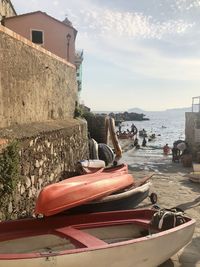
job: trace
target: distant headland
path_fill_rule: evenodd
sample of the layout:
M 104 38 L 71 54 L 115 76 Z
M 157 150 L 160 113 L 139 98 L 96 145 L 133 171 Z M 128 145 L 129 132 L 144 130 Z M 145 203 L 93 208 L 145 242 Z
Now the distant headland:
M 115 120 L 116 125 L 121 122 L 124 121 L 141 121 L 148 120 L 150 119 L 145 117 L 146 115 L 142 113 L 128 112 L 121 112 L 117 113 L 113 112 L 107 113 L 108 112 L 103 112 L 101 113 L 97 113 L 95 114 L 104 115 L 109 115 L 109 116 L 114 118 Z
M 174 108 L 162 110 L 158 111 L 159 110 L 152 111 L 144 110 L 140 108 L 134 108 L 128 109 L 128 113 L 129 112 L 144 113 L 148 115 L 150 113 L 182 113 L 189 112 L 191 111 L 191 107 L 185 107 L 181 108 Z
M 140 121 L 151 120 L 145 116 L 150 116 L 156 113 L 161 114 L 165 114 L 163 113 L 170 114 L 176 114 L 176 115 L 180 114 L 184 114 L 185 112 L 189 112 L 191 111 L 191 107 L 186 107 L 184 108 L 178 108 L 168 109 L 161 111 L 150 111 L 144 110 L 140 108 L 132 108 L 127 110 L 129 111 L 93 111 L 93 113 L 101 115 L 108 115 L 114 118 L 117 126 L 120 122 L 125 121 Z

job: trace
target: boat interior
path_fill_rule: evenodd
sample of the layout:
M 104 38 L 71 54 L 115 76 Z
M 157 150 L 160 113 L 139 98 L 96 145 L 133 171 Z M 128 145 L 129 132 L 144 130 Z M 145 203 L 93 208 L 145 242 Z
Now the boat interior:
M 129 220 L 124 223 L 120 222 L 89 223 L 70 226 L 46 229 L 44 228 L 41 232 L 40 228 L 30 232 L 25 231 L 15 232 L 6 240 L 6 235 L 0 236 L 0 257 L 3 255 L 38 253 L 42 254 L 55 253 L 60 253 L 61 251 L 65 251 L 65 253 L 73 253 L 74 250 L 80 249 L 82 250 L 94 248 L 106 247 L 114 243 L 120 244 L 120 242 L 135 240 L 142 237 L 149 235 L 149 220 Z

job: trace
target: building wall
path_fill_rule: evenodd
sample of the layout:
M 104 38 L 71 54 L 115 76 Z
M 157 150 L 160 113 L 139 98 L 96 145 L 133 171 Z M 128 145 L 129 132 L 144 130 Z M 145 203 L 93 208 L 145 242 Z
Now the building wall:
M 37 13 L 32 13 L 7 19 L 4 21 L 4 25 L 8 28 L 26 38 L 32 41 L 31 38 L 31 30 L 39 30 L 43 31 L 44 39 L 44 44 L 41 46 L 43 47 L 56 55 L 65 59 L 74 64 L 75 56 L 75 31 L 73 27 L 67 26 L 63 23 L 59 22 L 47 15 L 42 12 L 35 12 Z M 71 37 L 69 44 L 69 60 L 68 58 L 68 42 L 66 37 L 70 33 Z
M 185 138 L 192 152 L 194 159 L 196 159 L 198 155 L 198 152 L 200 152 L 200 113 L 194 112 L 187 112 L 186 115 L 185 134 Z
M 76 77 L 76 70 L 75 66 L 60 58 L 4 27 L 0 25 L 0 112 L 0 127 L 7 127 L 16 123 L 23 124 L 33 122 L 40 122 L 55 119 L 59 119 L 72 118 L 74 114 L 75 105 L 78 95 Z
M 0 0 L 0 25 L 1 23 L 1 22 L 4 17 L 8 17 L 15 16 L 16 14 L 16 13 L 13 7 L 11 2 L 9 1 L 11 0 Z
M 75 175 L 77 161 L 88 157 L 87 125 L 85 121 L 72 119 L 57 121 L 51 121 L 44 123 L 35 123 L 24 125 L 15 125 L 9 128 L 0 129 L 0 157 L 2 152 L 5 151 L 12 140 L 17 140 L 19 151 L 19 166 L 15 166 L 19 169 L 19 177 L 18 177 L 11 193 L 9 193 L 5 190 L 1 190 L 5 187 L 5 183 L 2 183 L 0 173 L 0 191 L 1 195 L 0 202 L 0 220 L 11 219 L 15 219 L 24 216 L 30 216 L 34 213 L 35 202 L 40 191 L 45 186 Z M 9 179 L 9 172 L 6 176 Z M 8 165 L 6 169 L 10 169 Z M 0 160 L 0 168 L 1 164 L 1 157 Z M 7 162 L 10 162 L 9 158 Z

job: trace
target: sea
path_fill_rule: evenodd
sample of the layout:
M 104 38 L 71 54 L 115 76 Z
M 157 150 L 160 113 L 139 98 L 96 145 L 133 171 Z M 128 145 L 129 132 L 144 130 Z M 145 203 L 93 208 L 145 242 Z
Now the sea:
M 148 137 L 146 138 L 147 142 L 146 147 L 141 146 L 143 138 L 142 137 L 138 137 L 141 148 L 137 149 L 131 147 L 131 140 L 130 142 L 130 146 L 123 155 L 122 161 L 127 163 L 133 169 L 142 169 L 155 171 L 159 171 L 159 166 L 171 162 L 171 153 L 166 157 L 163 153 L 163 145 L 168 144 L 172 149 L 174 141 L 179 140 L 185 140 L 185 112 L 170 111 L 162 112 L 149 112 L 145 115 L 150 120 L 138 121 L 125 121 L 121 123 L 122 131 L 130 130 L 133 122 L 139 131 L 145 129 L 148 136 L 155 134 L 155 138 L 148 141 Z

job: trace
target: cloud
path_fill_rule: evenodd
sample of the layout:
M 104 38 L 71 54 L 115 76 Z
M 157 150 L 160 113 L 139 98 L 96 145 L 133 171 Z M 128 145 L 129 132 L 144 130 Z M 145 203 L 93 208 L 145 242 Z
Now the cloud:
M 131 76 L 143 77 L 144 79 L 167 80 L 172 80 L 176 81 L 183 80 L 187 81 L 200 80 L 199 74 L 200 60 L 195 56 L 191 55 L 187 57 L 184 53 L 177 57 L 172 53 L 166 53 L 166 47 L 162 48 L 153 46 L 148 46 L 148 44 L 141 39 L 135 39 L 118 35 L 101 35 L 101 38 L 96 35 L 91 36 L 87 31 L 83 33 L 79 33 L 78 40 L 84 50 L 98 62 L 102 62 L 104 60 L 116 69 L 118 68 L 126 72 Z M 177 44 L 175 51 L 180 47 Z
M 178 9 L 179 10 L 183 11 L 185 10 L 189 10 L 200 7 L 200 0 L 176 0 L 174 4 L 174 7 Z
M 185 21 L 180 18 L 170 19 L 166 16 L 164 20 L 160 20 L 159 17 L 151 14 L 147 15 L 144 13 L 145 9 L 140 12 L 133 9 L 129 12 L 112 8 L 107 8 L 101 5 L 94 4 L 94 1 L 88 0 L 80 1 L 82 0 L 74 0 L 69 3 L 65 1 L 53 0 L 49 1 L 45 0 L 41 1 L 36 0 L 32 0 L 28 2 L 23 0 L 13 0 L 15 7 L 21 9 L 25 12 L 28 12 L 27 9 L 31 9 L 28 11 L 33 11 L 33 9 L 46 11 L 57 18 L 61 20 L 67 15 L 79 32 L 87 32 L 88 34 L 103 35 L 109 35 L 124 36 L 129 38 L 160 39 L 164 38 L 167 35 L 177 34 L 181 35 L 190 30 L 194 26 L 194 22 Z M 189 6 L 200 6 L 200 0 L 171 0 L 174 6 L 174 8 L 179 9 L 185 5 L 185 9 Z M 154 1 L 150 1 L 145 5 L 150 7 Z M 166 9 L 167 11 L 170 7 L 166 5 Z M 153 4 L 152 9 L 156 6 Z
M 93 10 L 81 10 L 75 21 L 81 32 L 86 30 L 91 34 L 95 33 L 101 35 L 110 35 L 123 36 L 131 38 L 146 38 L 161 39 L 164 35 L 178 34 L 182 34 L 192 27 L 194 26 L 194 24 L 185 22 L 182 20 L 170 20 L 163 22 L 157 21 L 150 16 L 146 16 L 141 13 L 133 12 L 123 12 L 115 11 L 107 9 Z

